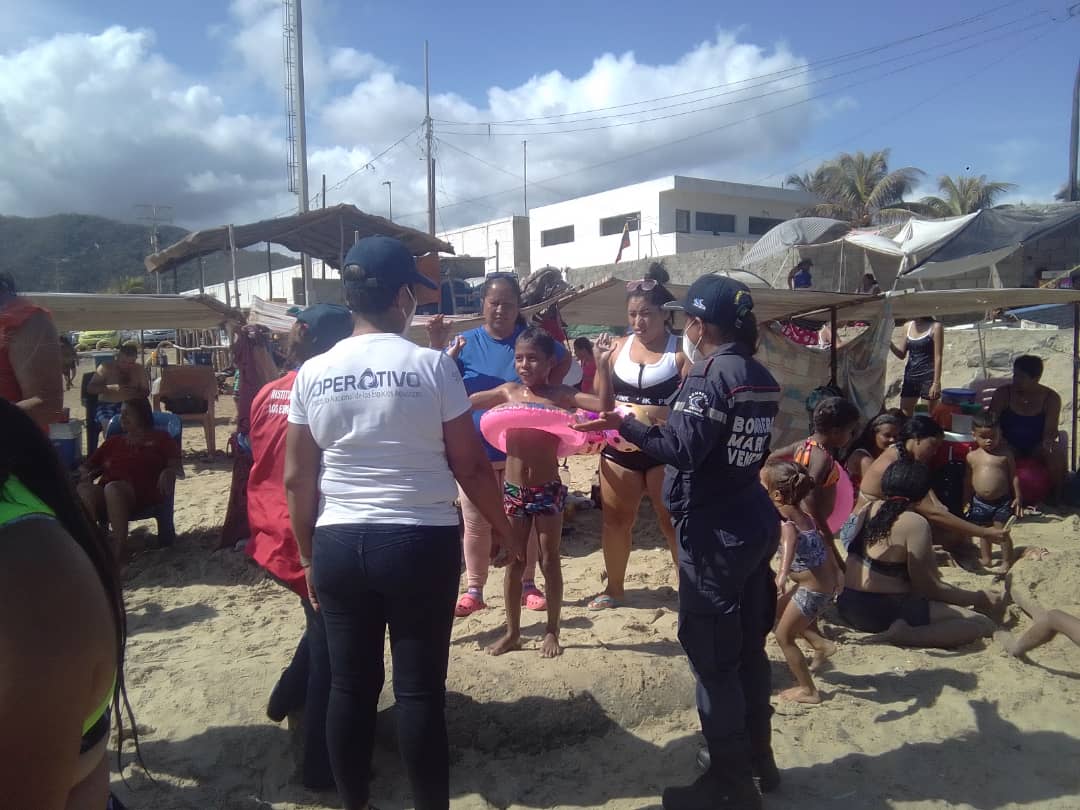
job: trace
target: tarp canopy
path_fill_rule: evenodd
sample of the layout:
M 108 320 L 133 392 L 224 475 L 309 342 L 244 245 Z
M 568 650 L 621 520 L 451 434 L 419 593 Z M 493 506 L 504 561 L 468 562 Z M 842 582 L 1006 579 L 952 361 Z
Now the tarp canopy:
M 1080 203 L 1073 202 L 1039 207 L 1004 206 L 978 211 L 946 242 L 918 265 L 909 264 L 913 269 L 905 271 L 911 278 L 939 278 L 985 268 L 1005 259 L 1024 244 L 1038 239 L 1080 221 Z
M 766 232 L 742 258 L 741 265 L 746 266 L 764 261 L 800 245 L 809 245 L 837 240 L 852 230 L 850 224 L 842 221 L 823 217 L 800 217 L 782 222 Z
M 175 328 L 204 329 L 218 328 L 227 321 L 243 322 L 243 315 L 210 296 L 49 293 L 26 293 L 25 297 L 51 312 L 57 331 L 165 329 Z
M 862 301 L 852 306 L 843 306 L 839 310 L 839 318 L 844 321 L 861 320 L 870 321 L 881 317 L 887 300 L 893 319 L 903 321 L 925 316 L 943 317 L 961 315 L 980 315 L 989 311 L 1044 304 L 1069 304 L 1080 302 L 1080 289 L 1006 288 L 991 289 L 979 288 L 963 290 L 907 290 L 888 293 L 884 299 L 862 296 Z
M 237 249 L 264 242 L 279 244 L 294 252 L 306 254 L 340 270 L 341 259 L 353 243 L 357 232 L 361 238 L 374 235 L 392 236 L 404 242 L 415 255 L 437 252 L 454 254 L 453 246 L 425 233 L 361 211 L 351 204 L 340 204 L 296 215 L 233 226 L 233 237 Z M 145 258 L 147 272 L 164 272 L 201 256 L 230 249 L 229 226 L 220 226 L 191 233 L 176 243 Z

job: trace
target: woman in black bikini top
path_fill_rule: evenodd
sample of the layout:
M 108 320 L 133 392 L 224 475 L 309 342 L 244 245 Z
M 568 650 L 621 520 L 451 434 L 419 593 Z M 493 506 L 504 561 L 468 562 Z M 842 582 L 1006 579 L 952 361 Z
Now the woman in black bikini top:
M 667 402 L 677 391 L 690 364 L 679 348 L 678 340 L 670 331 L 670 318 L 660 307 L 675 298 L 663 285 L 668 276 L 659 264 L 653 264 L 647 277 L 627 284 L 627 316 L 631 333 L 612 344 L 608 337 L 598 341 L 597 373 L 595 379 L 596 393 L 610 405 L 620 404 L 632 407 L 639 419 L 665 420 L 668 412 Z M 617 607 L 623 601 L 625 576 L 630 554 L 632 532 L 642 498 L 647 492 L 657 514 L 657 522 L 675 561 L 676 557 L 676 536 L 662 498 L 664 465 L 628 443 L 620 448 L 605 447 L 600 462 L 600 486 L 603 515 L 602 544 L 608 578 L 607 589 L 591 601 L 589 607 L 594 610 Z

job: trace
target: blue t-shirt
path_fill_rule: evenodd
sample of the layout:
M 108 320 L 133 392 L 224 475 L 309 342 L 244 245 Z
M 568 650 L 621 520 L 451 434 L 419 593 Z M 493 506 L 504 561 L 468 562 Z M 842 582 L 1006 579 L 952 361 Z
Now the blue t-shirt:
M 462 334 L 466 342 L 458 358 L 458 364 L 467 394 L 493 389 L 508 382 L 519 382 L 514 360 L 514 349 L 517 338 L 526 327 L 519 325 L 507 339 L 497 339 L 491 336 L 483 326 L 472 329 Z M 505 461 L 505 455 L 484 440 L 484 444 L 489 460 L 496 462 Z M 561 344 L 556 342 L 556 357 L 560 362 L 568 352 Z M 481 412 L 473 411 L 473 418 L 478 434 Z

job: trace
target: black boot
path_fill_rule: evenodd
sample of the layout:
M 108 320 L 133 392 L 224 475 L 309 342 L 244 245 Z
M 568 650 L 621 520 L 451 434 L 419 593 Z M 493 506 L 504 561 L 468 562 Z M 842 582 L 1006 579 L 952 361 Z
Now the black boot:
M 779 771 L 777 767 L 770 747 L 766 747 L 761 750 L 752 754 L 751 759 L 753 776 L 761 793 L 769 793 L 778 789 L 781 780 Z M 707 747 L 702 747 L 697 753 L 697 766 L 704 771 L 709 770 L 711 758 Z
M 773 792 L 780 786 L 780 773 L 777 767 L 771 747 L 771 724 L 770 717 L 766 716 L 763 720 L 759 721 L 748 720 L 747 729 L 747 735 L 749 740 L 752 769 L 760 790 L 763 794 Z
M 744 740 L 721 745 L 710 745 L 709 757 L 710 763 L 705 773 L 689 786 L 668 788 L 663 791 L 662 803 L 665 810 L 762 810 L 761 797 L 753 781 L 749 748 Z

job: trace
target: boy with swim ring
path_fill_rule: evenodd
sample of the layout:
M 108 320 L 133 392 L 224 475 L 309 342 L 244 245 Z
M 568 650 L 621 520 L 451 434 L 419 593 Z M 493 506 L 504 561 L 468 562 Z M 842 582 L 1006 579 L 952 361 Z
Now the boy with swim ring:
M 777 624 L 773 632 L 798 685 L 780 693 L 780 699 L 815 705 L 822 701 L 810 673 L 823 665 L 826 659 L 835 653 L 836 645 L 813 631 L 814 622 L 834 600 L 841 581 L 841 570 L 812 518 L 799 506 L 814 487 L 813 480 L 803 465 L 788 461 L 770 461 L 762 468 L 761 481 L 781 516 L 781 559 L 776 581 L 778 595 Z M 813 666 L 809 668 L 795 641 L 800 636 L 814 648 Z M 796 583 L 797 588 L 784 592 L 788 579 Z
M 540 564 L 547 586 L 547 623 L 540 654 L 547 659 L 560 655 L 559 629 L 563 592 L 563 584 L 559 549 L 562 530 L 562 513 L 568 491 L 558 474 L 559 436 L 538 429 L 514 428 L 506 433 L 506 466 L 502 505 L 522 549 L 535 525 L 540 545 Z M 550 383 L 549 378 L 556 362 L 555 342 L 544 330 L 529 327 L 518 337 L 515 347 L 515 369 L 522 383 L 512 382 L 469 396 L 474 410 L 484 410 L 511 403 L 554 408 L 600 410 L 601 404 L 599 397 L 581 392 L 569 386 Z M 489 654 L 498 655 L 521 648 L 520 634 L 523 558 L 510 560 L 504 579 L 504 593 L 507 615 L 507 633 L 488 649 Z
M 970 522 L 981 527 L 992 526 L 1002 529 L 1010 527 L 1015 519 L 1022 516 L 1023 508 L 1015 459 L 1012 450 L 1003 442 L 996 414 L 984 410 L 973 418 L 973 434 L 978 447 L 966 455 L 965 503 L 969 504 L 965 517 Z M 1008 572 L 1014 561 L 1013 546 L 1010 535 L 1006 532 L 998 541 L 1001 546 L 1001 573 Z M 980 564 L 988 568 L 992 565 L 992 539 L 980 536 Z

